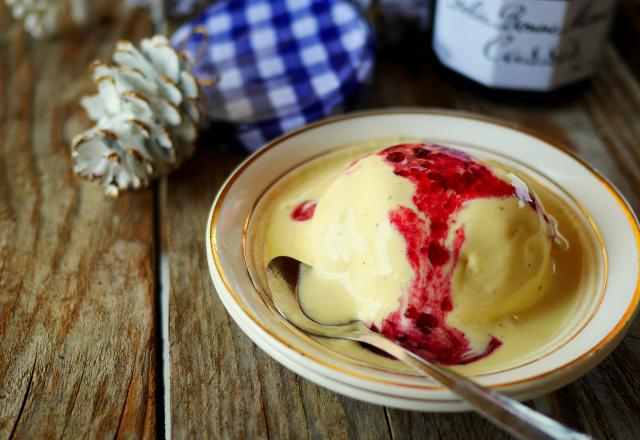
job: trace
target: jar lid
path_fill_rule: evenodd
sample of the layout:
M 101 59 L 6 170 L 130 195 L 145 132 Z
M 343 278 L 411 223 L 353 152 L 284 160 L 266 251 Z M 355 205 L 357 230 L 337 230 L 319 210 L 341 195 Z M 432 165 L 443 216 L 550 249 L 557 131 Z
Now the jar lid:
M 225 0 L 210 6 L 203 14 L 179 29 L 171 39 L 174 46 L 184 51 L 194 64 L 194 74 L 200 78 L 217 77 L 218 81 L 204 91 L 208 116 L 212 119 L 237 123 L 237 138 L 245 148 L 254 149 L 272 138 L 336 111 L 358 89 L 371 73 L 373 61 L 373 37 L 367 22 L 354 6 L 344 0 Z

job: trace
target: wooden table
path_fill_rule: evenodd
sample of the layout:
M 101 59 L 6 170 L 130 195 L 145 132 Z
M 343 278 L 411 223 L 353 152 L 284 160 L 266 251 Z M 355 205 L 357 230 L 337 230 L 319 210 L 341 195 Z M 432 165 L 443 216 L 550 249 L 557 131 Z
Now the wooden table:
M 215 129 L 203 134 L 197 156 L 169 178 L 146 191 L 126 194 L 115 200 L 104 197 L 100 188 L 73 177 L 67 144 L 82 118 L 76 99 L 91 88 L 85 66 L 96 57 L 107 57 L 119 37 L 137 39 L 152 32 L 143 12 L 124 13 L 96 24 L 88 34 L 73 33 L 51 42 L 31 42 L 0 5 L 0 269 L 0 438 L 157 437 L 165 434 L 167 427 L 176 438 L 500 438 L 503 434 L 475 414 L 437 414 L 403 411 L 362 403 L 325 390 L 283 368 L 254 345 L 230 319 L 214 291 L 208 274 L 203 239 L 207 212 L 220 183 L 244 155 L 219 146 Z M 613 44 L 606 48 L 601 72 L 588 88 L 572 98 L 544 103 L 510 102 L 491 99 L 444 79 L 422 47 L 414 47 L 412 58 L 384 57 L 378 64 L 373 85 L 355 106 L 359 108 L 410 105 L 463 109 L 510 120 L 562 142 L 609 177 L 640 213 L 640 11 L 623 1 Z M 601 438 L 640 438 L 640 326 L 636 323 L 621 344 L 606 361 L 576 382 L 530 403 L 533 407 L 573 427 Z M 165 287 L 169 292 L 168 327 L 169 369 L 162 369 L 161 311 L 159 293 Z M 170 414 L 162 406 L 166 394 Z

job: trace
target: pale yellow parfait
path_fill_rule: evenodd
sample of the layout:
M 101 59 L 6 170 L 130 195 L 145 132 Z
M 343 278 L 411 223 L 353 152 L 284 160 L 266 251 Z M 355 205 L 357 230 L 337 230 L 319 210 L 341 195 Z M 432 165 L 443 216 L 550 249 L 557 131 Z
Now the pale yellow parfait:
M 472 201 L 455 217 L 455 226 L 464 228 L 465 239 L 460 251 L 458 263 L 453 274 L 452 285 L 453 310 L 448 317 L 450 323 L 464 328 L 470 324 L 489 321 L 514 314 L 533 306 L 546 292 L 553 264 L 551 254 L 555 232 L 550 218 L 545 219 L 541 210 L 535 209 L 524 200 L 518 197 L 477 199 Z M 523 197 L 531 192 L 524 182 L 514 175 L 497 168 L 492 168 L 495 174 L 515 186 Z M 557 235 L 556 240 L 560 243 L 562 238 Z
M 322 323 L 335 324 L 358 319 L 380 328 L 384 319 L 397 310 L 404 312 L 410 304 L 411 287 L 417 274 L 407 258 L 407 242 L 390 220 L 390 213 L 401 206 L 410 208 L 424 220 L 425 229 L 429 227 L 429 218 L 419 211 L 414 203 L 415 185 L 409 179 L 398 176 L 381 155 L 373 154 L 353 163 L 330 182 L 317 201 L 317 206 L 311 222 L 311 268 L 302 274 L 299 291 L 302 308 L 312 317 Z M 453 310 L 447 317 L 447 324 L 465 333 L 472 347 L 481 351 L 491 337 L 476 325 L 510 315 L 532 306 L 544 295 L 551 264 L 552 229 L 539 210 L 534 209 L 527 201 L 530 194 L 526 184 L 512 174 L 497 169 L 496 175 L 515 187 L 520 197 L 482 198 L 471 200 L 453 217 L 448 240 L 451 248 L 457 229 L 463 229 L 465 238 L 456 264 L 446 270 L 454 270 L 451 285 Z
M 328 186 L 319 199 L 311 223 L 312 260 L 309 264 L 314 268 L 302 276 L 299 291 L 301 304 L 305 311 L 319 321 L 325 323 L 342 323 L 357 319 L 380 326 L 382 320 L 403 305 L 414 274 L 406 256 L 406 244 L 404 239 L 389 221 L 389 210 L 401 205 L 410 205 L 414 189 L 412 183 L 393 174 L 393 169 L 386 164 L 380 156 L 370 155 L 339 174 Z

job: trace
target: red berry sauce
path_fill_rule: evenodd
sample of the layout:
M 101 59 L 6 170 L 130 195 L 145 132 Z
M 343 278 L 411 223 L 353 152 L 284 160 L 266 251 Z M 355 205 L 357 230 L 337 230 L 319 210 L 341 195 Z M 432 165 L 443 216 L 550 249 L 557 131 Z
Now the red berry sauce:
M 465 238 L 463 228 L 454 229 L 454 243 L 446 244 L 454 215 L 463 208 L 466 202 L 481 198 L 518 196 L 535 208 L 533 196 L 517 194 L 514 186 L 496 177 L 488 167 L 474 160 L 464 153 L 433 144 L 402 144 L 385 149 L 379 153 L 394 170 L 395 174 L 411 181 L 415 186 L 415 192 L 412 199 L 417 209 L 400 206 L 390 212 L 390 221 L 405 239 L 407 248 L 407 256 L 415 274 L 410 290 L 406 309 L 394 312 L 384 319 L 380 329 L 372 328 L 387 337 L 400 343 L 406 348 L 427 359 L 446 364 L 465 364 L 487 356 L 502 344 L 493 336 L 482 352 L 473 351 L 464 333 L 448 325 L 445 318 L 453 307 L 451 296 L 451 283 L 460 250 Z
M 316 200 L 306 200 L 299 205 L 291 212 L 291 216 L 292 220 L 297 221 L 306 221 L 312 218 L 315 212 L 317 204 Z

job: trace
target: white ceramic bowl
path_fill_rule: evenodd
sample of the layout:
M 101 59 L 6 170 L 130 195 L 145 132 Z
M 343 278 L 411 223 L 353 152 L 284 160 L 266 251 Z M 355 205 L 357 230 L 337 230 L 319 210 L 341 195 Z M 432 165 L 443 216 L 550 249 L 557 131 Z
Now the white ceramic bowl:
M 279 362 L 306 378 L 342 394 L 374 403 L 403 408 L 437 411 L 463 410 L 468 407 L 459 398 L 427 379 L 410 374 L 397 373 L 362 364 L 337 354 L 295 329 L 272 312 L 262 300 L 248 273 L 243 246 L 247 221 L 259 197 L 272 183 L 289 170 L 311 158 L 347 144 L 379 138 L 399 136 L 418 138 L 496 157 L 544 181 L 569 203 L 583 210 L 586 221 L 591 221 L 602 248 L 602 264 L 599 269 L 602 289 L 585 307 L 585 313 L 551 350 L 525 364 L 499 372 L 479 376 L 475 379 L 488 387 L 498 389 L 520 399 L 530 398 L 553 390 L 578 378 L 603 360 L 622 338 L 636 313 L 640 294 L 640 232 L 637 219 L 624 199 L 609 182 L 585 163 L 558 145 L 506 123 L 473 114 L 427 109 L 395 109 L 351 114 L 321 121 L 278 138 L 245 160 L 231 175 L 221 189 L 212 207 L 206 233 L 207 254 L 211 275 L 218 294 L 233 319 L 254 342 Z

